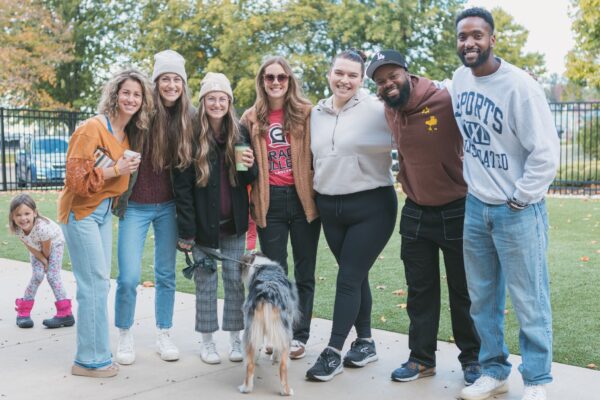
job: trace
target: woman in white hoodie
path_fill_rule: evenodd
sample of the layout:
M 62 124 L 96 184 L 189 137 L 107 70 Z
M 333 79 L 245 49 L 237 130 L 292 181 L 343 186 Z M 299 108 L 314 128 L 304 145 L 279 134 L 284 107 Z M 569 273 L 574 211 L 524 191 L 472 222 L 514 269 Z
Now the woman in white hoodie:
M 391 170 L 392 136 L 385 119 L 383 105 L 378 99 L 361 89 L 365 70 L 364 53 L 354 50 L 348 50 L 336 55 L 327 76 L 332 96 L 319 102 L 313 109 L 311 115 L 311 149 L 313 153 L 314 177 L 314 189 L 317 193 L 316 202 L 322 221 L 325 237 L 339 265 L 333 316 L 333 325 L 328 347 L 321 353 L 314 366 L 307 371 L 306 376 L 310 380 L 327 381 L 343 371 L 341 350 L 352 326 L 356 329 L 357 336 L 343 360 L 343 365 L 350 367 L 361 367 L 378 359 L 370 327 L 372 302 L 368 279 L 369 271 L 391 236 L 396 222 L 397 202 Z

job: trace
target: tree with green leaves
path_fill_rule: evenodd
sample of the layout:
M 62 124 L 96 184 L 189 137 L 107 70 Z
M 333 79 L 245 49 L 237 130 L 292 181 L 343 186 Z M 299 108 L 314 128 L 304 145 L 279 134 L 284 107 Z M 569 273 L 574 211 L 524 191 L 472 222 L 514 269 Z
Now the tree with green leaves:
M 567 58 L 567 67 L 566 76 L 570 79 L 584 86 L 589 86 L 596 89 L 600 89 L 600 0 L 572 0 L 571 2 L 573 9 L 571 16 L 573 20 L 572 28 L 575 35 L 575 48 L 568 53 Z
M 153 54 L 168 48 L 179 52 L 186 60 L 186 69 L 189 77 L 188 83 L 193 95 L 199 92 L 201 79 L 209 71 L 225 73 L 232 83 L 236 105 L 242 104 L 246 105 L 251 101 L 248 97 L 253 90 L 252 80 L 256 65 L 265 50 L 260 47 L 259 34 L 264 25 L 262 21 L 256 22 L 257 16 L 253 14 L 252 2 L 235 2 L 231 1 L 213 2 L 176 0 L 144 2 L 140 16 L 142 23 L 129 25 L 137 31 L 127 34 L 135 38 L 131 57 L 148 71 L 153 67 Z
M 112 1 L 100 0 L 42 0 L 48 10 L 63 20 L 71 34 L 71 49 L 68 53 L 69 59 L 56 63 L 56 73 L 57 85 L 47 86 L 47 91 L 59 102 L 67 105 L 71 108 L 79 109 L 84 108 L 91 109 L 95 108 L 100 94 L 99 89 L 114 70 L 114 66 L 118 61 L 129 60 L 127 55 L 130 51 L 131 39 L 119 33 L 130 24 L 130 17 L 139 12 L 139 3 L 131 0 Z
M 166 1 L 146 2 L 142 8 L 141 23 L 129 26 L 139 26 L 133 59 L 150 67 L 153 54 L 168 47 L 180 52 L 186 58 L 191 90 L 198 91 L 200 78 L 209 70 L 225 73 L 232 81 L 237 107 L 246 108 L 252 104 L 255 96 L 254 76 L 265 56 L 277 54 L 288 58 L 303 82 L 306 93 L 314 102 L 328 94 L 326 74 L 333 56 L 343 50 L 353 47 L 371 53 L 382 48 L 393 47 L 409 53 L 413 70 L 438 79 L 450 76 L 457 63 L 454 48 L 454 16 L 465 0 L 433 0 L 417 2 L 413 0 L 328 0 L 254 1 L 192 2 L 181 0 Z
M 513 17 L 501 8 L 497 7 L 490 10 L 494 18 L 496 39 L 496 45 L 494 53 L 508 62 L 518 67 L 529 71 L 536 76 L 540 76 L 546 72 L 545 63 L 543 54 L 536 52 L 528 53 L 524 52 L 524 47 L 527 41 L 529 33 L 525 27 L 515 22 Z
M 155 53 L 170 48 L 181 53 L 186 60 L 189 86 L 193 97 L 199 92 L 201 78 L 209 71 L 225 73 L 231 80 L 237 107 L 243 109 L 252 105 L 255 97 L 254 77 L 263 59 L 269 55 L 281 55 L 288 58 L 302 82 L 306 93 L 313 102 L 330 94 L 325 77 L 334 54 L 349 48 L 359 48 L 369 55 L 380 49 L 395 48 L 406 55 L 412 72 L 434 79 L 449 78 L 459 62 L 456 56 L 454 17 L 465 6 L 466 0 L 186 0 L 122 0 L 118 2 L 102 0 L 23 0 L 0 0 L 15 7 L 19 4 L 32 4 L 54 18 L 51 23 L 63 25 L 51 39 L 42 41 L 53 53 L 43 58 L 50 71 L 37 75 L 43 77 L 38 85 L 45 93 L 46 105 L 61 105 L 77 109 L 96 107 L 100 85 L 118 68 L 133 64 L 150 74 Z M 527 38 L 527 31 L 502 10 L 492 10 L 497 21 L 499 39 L 497 53 L 515 65 L 527 68 L 538 74 L 543 71 L 543 57 L 537 53 L 523 53 L 523 47 Z M 26 58 L 11 59 L 5 55 L 7 65 L 19 72 L 28 62 Z M 31 13 L 22 16 L 32 30 L 43 17 L 30 18 Z M 27 99 L 22 104 L 36 105 L 42 103 Z M 5 36 L 12 31 L 8 29 L 0 33 Z M 63 45 L 60 49 L 52 44 Z
M 0 71 L 0 102 L 7 106 L 20 107 L 51 108 L 64 107 L 64 103 L 52 96 L 50 89 L 58 84 L 55 66 L 60 63 L 70 61 L 72 45 L 71 40 L 71 33 L 64 25 L 62 19 L 45 8 L 40 1 L 32 0 L 0 0 L 0 63 L 2 67 Z

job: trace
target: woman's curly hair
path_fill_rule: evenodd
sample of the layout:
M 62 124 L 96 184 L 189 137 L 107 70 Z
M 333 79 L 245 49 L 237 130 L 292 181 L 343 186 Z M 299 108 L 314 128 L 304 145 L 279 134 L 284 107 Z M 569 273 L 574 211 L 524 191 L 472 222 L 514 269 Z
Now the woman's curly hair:
M 130 146 L 133 150 L 140 152 L 143 150 L 145 140 L 148 134 L 154 109 L 152 86 L 145 74 L 135 69 L 128 69 L 117 73 L 104 85 L 101 98 L 98 107 L 98 113 L 106 115 L 115 119 L 119 113 L 118 106 L 118 93 L 123 83 L 128 80 L 132 80 L 138 82 L 142 89 L 142 104 L 140 108 L 131 119 L 125 128 Z

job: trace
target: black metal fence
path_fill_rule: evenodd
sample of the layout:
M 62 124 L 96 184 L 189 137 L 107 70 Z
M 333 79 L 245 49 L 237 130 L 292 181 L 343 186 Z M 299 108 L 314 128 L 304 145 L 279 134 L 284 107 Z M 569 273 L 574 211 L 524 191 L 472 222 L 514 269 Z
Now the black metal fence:
M 88 113 L 61 111 L 41 111 L 37 110 L 0 108 L 0 162 L 2 166 L 2 172 L 0 176 L 0 191 L 14 190 L 25 187 L 36 190 L 55 189 L 62 187 L 65 170 L 65 156 L 68 140 L 78 123 L 92 115 Z M 550 191 L 555 193 L 576 194 L 600 194 L 600 102 L 569 102 L 550 104 L 561 145 L 559 170 Z
M 551 103 L 550 106 L 560 139 L 560 166 L 553 184 L 550 189 L 551 192 L 570 194 L 600 194 L 600 102 L 566 102 L 564 103 Z
M 45 111 L 26 109 L 14 109 L 0 108 L 0 161 L 2 168 L 0 179 L 0 190 L 4 191 L 25 188 L 40 190 L 55 189 L 62 187 L 65 173 L 65 161 L 67 145 L 70 136 L 80 122 L 93 115 L 89 113 L 62 111 Z

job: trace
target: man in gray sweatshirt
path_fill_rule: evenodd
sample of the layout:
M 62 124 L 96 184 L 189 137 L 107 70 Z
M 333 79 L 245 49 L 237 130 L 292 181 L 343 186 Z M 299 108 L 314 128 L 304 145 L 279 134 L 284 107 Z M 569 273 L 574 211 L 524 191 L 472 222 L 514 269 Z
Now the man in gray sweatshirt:
M 519 334 L 522 363 L 519 367 L 525 386 L 523 400 L 546 400 L 545 384 L 551 382 L 552 342 L 552 324 L 546 255 L 548 240 L 548 221 L 544 197 L 555 175 L 559 160 L 559 140 L 543 90 L 526 72 L 495 56 L 493 50 L 495 43 L 493 15 L 482 8 L 471 8 L 460 13 L 456 19 L 457 53 L 464 65 L 454 72 L 451 91 L 454 113 L 464 141 L 464 175 L 468 188 L 464 229 L 464 254 L 466 275 L 472 304 L 471 313 L 481 340 L 479 359 L 483 375 L 472 385 L 461 390 L 461 398 L 469 400 L 481 400 L 508 390 L 507 381 L 511 368 L 503 332 L 506 288 L 508 288 L 520 328 Z

